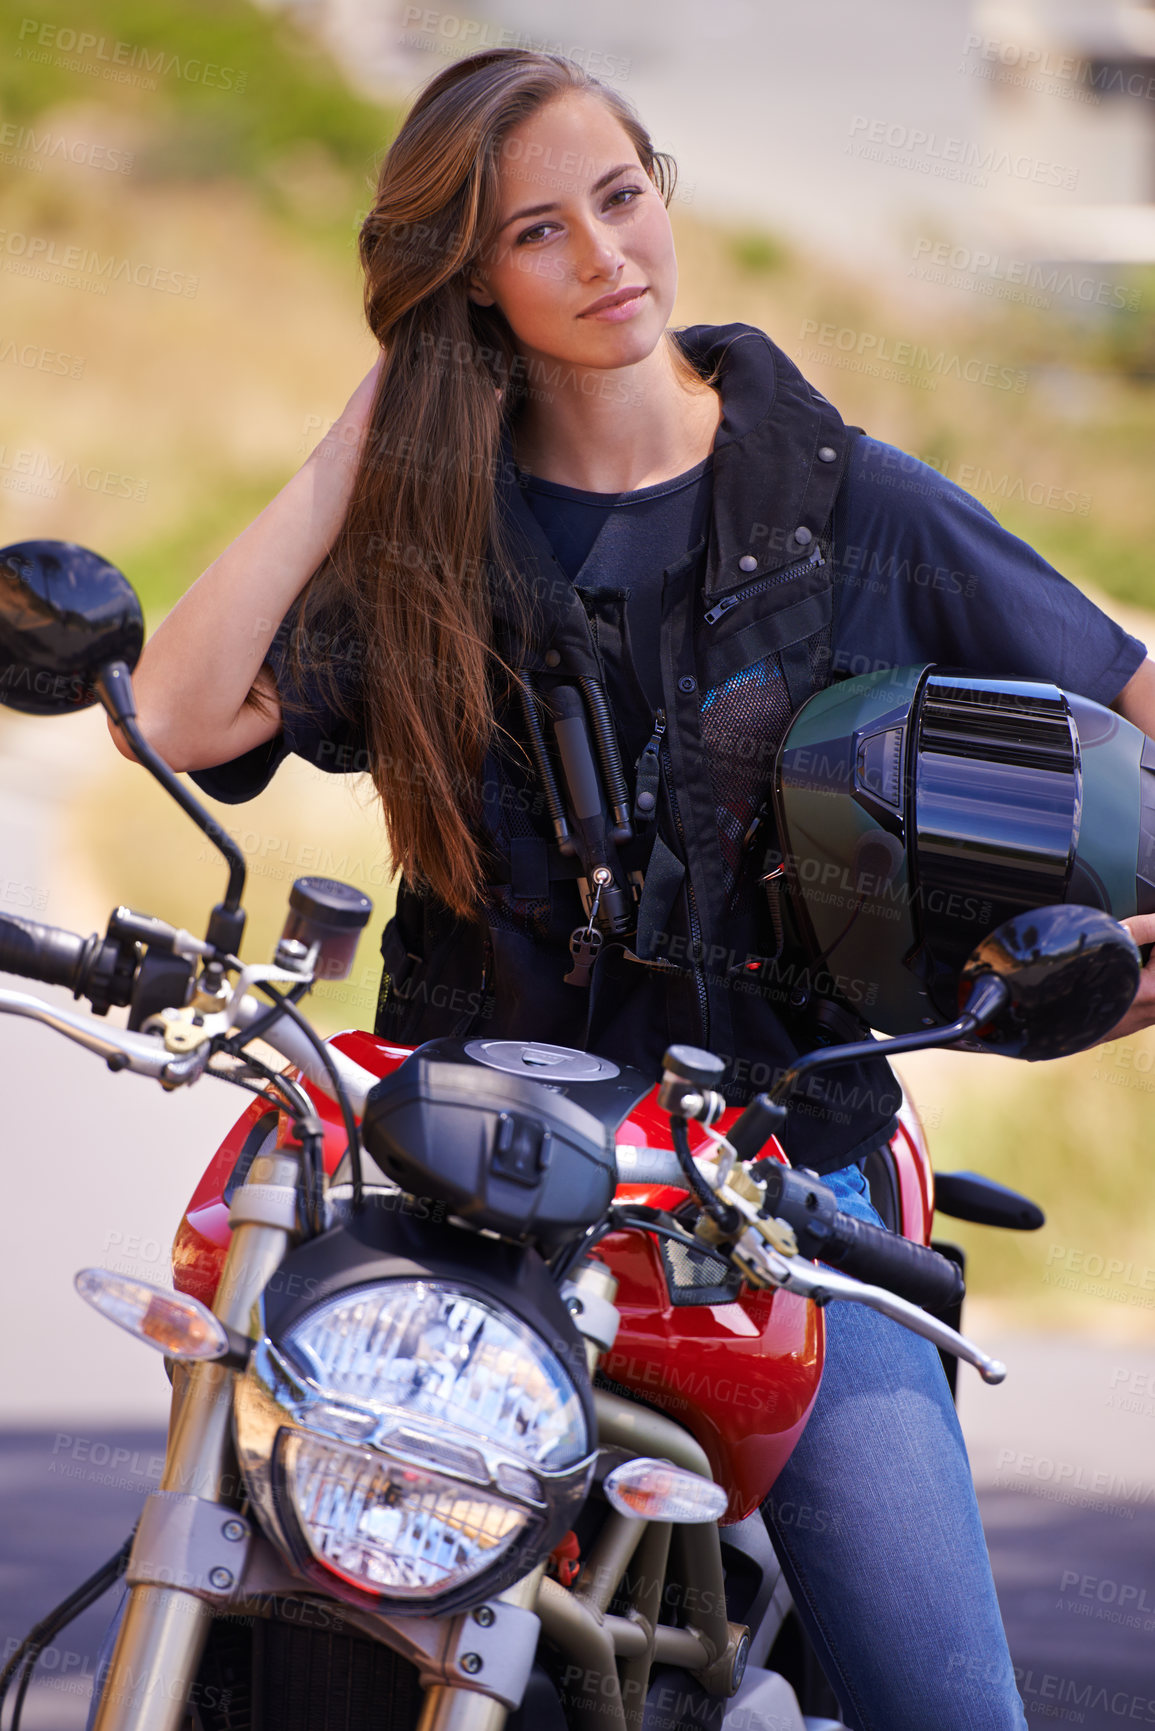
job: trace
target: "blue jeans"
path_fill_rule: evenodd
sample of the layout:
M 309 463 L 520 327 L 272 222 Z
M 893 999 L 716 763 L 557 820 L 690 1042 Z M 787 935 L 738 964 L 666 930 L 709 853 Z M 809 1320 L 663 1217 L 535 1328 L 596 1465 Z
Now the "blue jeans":
M 853 1731 L 1018 1731 L 1026 1725 L 1000 1615 L 965 1446 L 937 1351 L 930 1343 L 864 1306 L 835 1301 L 826 1308 L 827 1353 L 823 1379 L 810 1422 L 762 1509 L 805 1627 Z M 823 1177 L 844 1211 L 881 1226 L 861 1171 L 855 1165 Z

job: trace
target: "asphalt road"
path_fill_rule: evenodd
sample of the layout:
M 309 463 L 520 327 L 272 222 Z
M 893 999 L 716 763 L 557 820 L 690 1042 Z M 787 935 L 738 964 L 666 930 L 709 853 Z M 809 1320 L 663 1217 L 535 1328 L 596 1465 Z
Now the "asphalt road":
M 989 1389 L 964 1370 L 960 1377 L 960 1409 L 1010 1645 L 1031 1725 L 1057 1720 L 1106 1731 L 1124 1723 L 1155 1723 L 1155 1349 L 1025 1334 L 985 1340 L 1009 1365 L 1006 1384 Z
M 1155 1386 L 1155 1352 L 1027 1337 L 1008 1337 L 988 1342 L 1008 1360 L 1012 1375 L 1001 1389 L 987 1389 L 967 1374 L 960 1401 L 1004 1618 L 1031 1725 L 1057 1720 L 1099 1731 L 1155 1721 L 1155 1498 L 1152 1488 L 1152 1401 L 1125 1389 Z M 5 1647 L 117 1548 L 158 1476 L 164 1429 L 75 1424 L 0 1432 L 0 1646 Z M 84 1724 L 86 1688 L 111 1600 L 87 1613 L 47 1657 L 50 1668 L 30 1697 L 27 1731 L 70 1731 Z M 1134 1407 L 1106 1407 L 1108 1397 Z

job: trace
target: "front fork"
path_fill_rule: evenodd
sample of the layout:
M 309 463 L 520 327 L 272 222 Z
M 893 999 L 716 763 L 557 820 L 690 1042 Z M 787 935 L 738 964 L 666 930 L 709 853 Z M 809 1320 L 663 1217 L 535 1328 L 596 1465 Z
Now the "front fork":
M 242 1567 L 248 1524 L 228 1514 L 240 1505 L 241 1491 L 231 1432 L 234 1372 L 213 1361 L 177 1366 L 164 1472 L 158 1496 L 149 1498 L 126 1573 L 128 1596 L 108 1669 L 92 1731 L 180 1731 L 215 1611 L 213 1603 L 180 1585 L 179 1568 L 165 1564 L 166 1528 L 172 1535 L 170 1557 L 187 1557 L 188 1545 L 177 1547 L 185 1517 L 217 1504 L 222 1512 L 208 1571 L 225 1600 Z M 288 1252 L 295 1218 L 297 1159 L 286 1149 L 257 1156 L 233 1202 L 231 1240 L 213 1306 L 216 1317 L 242 1335 L 251 1335 L 256 1302 Z
M 91 1731 L 182 1731 L 213 1618 L 224 1607 L 241 1603 L 251 1529 L 239 1510 L 244 1499 L 232 1441 L 233 1370 L 212 1362 L 177 1367 L 164 1473 L 159 1492 L 146 1502 L 126 1573 L 128 1595 Z M 497 1598 L 534 1618 L 587 1679 L 596 1671 L 600 1681 L 591 1699 L 573 1699 L 573 1718 L 584 1731 L 637 1731 L 652 1663 L 678 1663 L 700 1679 L 710 1694 L 729 1695 L 738 1687 L 746 1631 L 726 1622 L 717 1527 L 689 1527 L 680 1533 L 689 1573 L 712 1588 L 702 1601 L 715 1607 L 699 1629 L 659 1627 L 660 1600 L 637 1608 L 633 1620 L 607 1615 L 610 1601 L 639 1544 L 653 1593 L 665 1578 L 671 1527 L 611 1514 L 572 1594 L 544 1578 L 544 1562 Z M 232 1238 L 213 1306 L 216 1316 L 239 1334 L 252 1335 L 258 1300 L 289 1249 L 295 1222 L 297 1162 L 286 1149 L 257 1155 L 230 1211 Z M 681 1426 L 612 1395 L 598 1394 L 599 1440 L 709 1474 L 705 1457 Z M 418 1731 L 504 1731 L 509 1699 L 453 1681 L 428 1680 Z M 596 1323 L 612 1310 L 616 1281 L 596 1262 L 577 1271 L 573 1282 L 592 1375 L 606 1341 Z M 405 1622 L 386 1632 L 380 1619 L 351 1615 L 350 1622 L 391 1645 L 442 1679 L 453 1669 L 440 1620 L 430 1650 L 405 1642 Z
M 100 1695 L 91 1731 L 182 1731 L 213 1618 L 227 1606 L 243 1602 L 251 1525 L 238 1511 L 244 1499 L 231 1433 L 235 1372 L 215 1362 L 176 1366 L 165 1465 L 159 1492 L 146 1502 L 126 1573 L 128 1593 L 106 1675 L 96 1683 Z M 283 1261 L 295 1231 L 297 1160 L 287 1148 L 257 1155 L 230 1208 L 231 1241 L 213 1304 L 214 1315 L 239 1334 L 253 1336 L 259 1297 Z M 502 1731 L 509 1709 L 504 1702 L 476 1688 L 435 1681 L 426 1688 L 419 1731 Z M 545 1564 L 498 1596 L 508 1605 L 534 1612 Z M 443 1678 L 447 1668 L 442 1629 L 437 1629 L 429 1657 Z M 374 1617 L 363 1624 L 365 1634 L 382 1639 L 382 1622 Z M 428 1656 L 417 1648 L 407 1656 L 419 1664 Z

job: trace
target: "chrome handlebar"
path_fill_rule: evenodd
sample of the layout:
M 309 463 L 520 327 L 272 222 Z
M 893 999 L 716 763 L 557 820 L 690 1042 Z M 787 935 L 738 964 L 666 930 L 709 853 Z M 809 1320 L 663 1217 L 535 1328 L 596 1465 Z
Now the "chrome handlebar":
M 752 1284 L 791 1292 L 821 1305 L 837 1300 L 864 1304 L 972 1365 L 987 1383 L 996 1384 L 1005 1380 L 1006 1367 L 961 1334 L 920 1307 L 890 1291 L 784 1251 L 769 1240 L 774 1236 L 791 1245 L 793 1235 L 780 1236 L 759 1216 L 746 1196 L 733 1190 L 724 1182 L 717 1188 L 724 1200 L 744 1215 L 749 1225 L 732 1247 L 733 1260 Z M 617 1164 L 619 1183 L 667 1184 L 684 1190 L 687 1181 L 674 1152 L 646 1147 L 617 1144 Z M 711 1176 L 709 1163 L 703 1169 L 703 1176 Z M 712 1246 L 703 1241 L 703 1250 Z
M 751 1224 L 734 1246 L 736 1262 L 754 1283 L 791 1292 L 821 1305 L 836 1300 L 863 1303 L 974 1366 L 988 1384 L 1003 1381 L 1006 1367 L 928 1312 L 890 1292 L 778 1250 Z M 170 1051 L 164 1035 L 123 1029 L 80 1011 L 53 1006 L 23 992 L 0 989 L 0 1014 L 15 1014 L 39 1021 L 105 1059 L 112 1069 L 126 1069 L 157 1081 L 170 1090 L 194 1081 L 204 1072 L 211 1049 L 207 1037 L 188 1051 Z M 683 1189 L 687 1181 L 674 1152 L 619 1143 L 616 1150 L 618 1182 L 671 1184 Z M 314 1046 L 295 1024 L 284 1018 L 266 1030 L 261 1038 L 302 1072 L 306 1079 L 331 1097 L 332 1082 Z M 327 1048 L 355 1113 L 361 1114 L 369 1091 L 379 1078 L 328 1043 Z M 204 1018 L 210 1032 L 244 1031 L 269 1008 L 246 992 L 233 999 L 228 1009 Z M 728 1200 L 738 1201 L 727 1188 Z
M 15 1014 L 39 1021 L 105 1059 L 111 1068 L 128 1070 L 161 1082 L 169 1090 L 194 1081 L 204 1072 L 210 1052 L 207 1038 L 188 1051 L 174 1051 L 167 1045 L 163 1034 L 127 1030 L 81 1011 L 54 1006 L 26 993 L 0 988 L 0 1014 Z M 332 1082 L 314 1046 L 297 1026 L 285 1019 L 264 1032 L 263 1040 L 302 1072 L 308 1080 L 331 1096 Z M 328 1050 L 356 1114 L 363 1110 L 367 1093 L 379 1078 L 329 1044 Z M 207 1033 L 242 1031 L 267 1012 L 269 1007 L 245 993 L 230 1011 L 205 1017 Z

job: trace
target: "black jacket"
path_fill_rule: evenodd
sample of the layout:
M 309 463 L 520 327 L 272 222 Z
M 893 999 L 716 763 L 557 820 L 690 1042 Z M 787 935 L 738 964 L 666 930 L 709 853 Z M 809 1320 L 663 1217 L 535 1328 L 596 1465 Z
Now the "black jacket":
M 707 538 L 664 574 L 660 651 L 665 731 L 659 742 L 660 790 L 655 818 L 623 852 L 624 863 L 645 871 L 636 938 L 602 945 L 588 989 L 567 984 L 570 933 L 585 921 L 572 866 L 554 846 L 545 798 L 525 754 L 504 742 L 487 755 L 481 795 L 492 870 L 482 921 L 472 926 L 401 880 L 396 912 L 381 938 L 384 970 L 375 1030 L 407 1046 L 450 1033 L 539 1039 L 592 1050 L 657 1075 L 662 1053 L 672 1040 L 705 1047 L 728 1061 L 727 1098 L 739 1105 L 770 1084 L 794 1055 L 815 1043 L 793 961 L 757 965 L 776 948 L 757 875 L 769 838 L 765 822 L 745 851 L 741 843 L 771 783 L 775 754 L 790 714 L 829 678 L 832 597 L 830 523 L 851 434 L 834 408 L 760 330 L 739 324 L 681 331 L 681 343 L 704 370 L 721 356 L 723 416 L 714 447 L 712 511 Z M 627 636 L 624 577 L 603 534 L 576 585 L 564 575 L 520 491 L 508 441 L 499 482 L 501 511 L 542 625 L 532 643 L 515 642 L 507 610 L 497 606 L 499 646 L 541 689 L 585 674 L 604 681 L 632 797 L 637 763 L 653 780 L 655 721 L 635 673 Z M 868 1151 L 889 1134 L 900 1091 L 888 1066 L 880 1060 L 814 1077 L 795 1104 L 786 1144 L 793 1162 L 831 1170 Z M 848 1008 L 869 1015 L 869 985 L 840 982 Z M 516 739 L 525 735 L 516 707 L 501 718 Z

